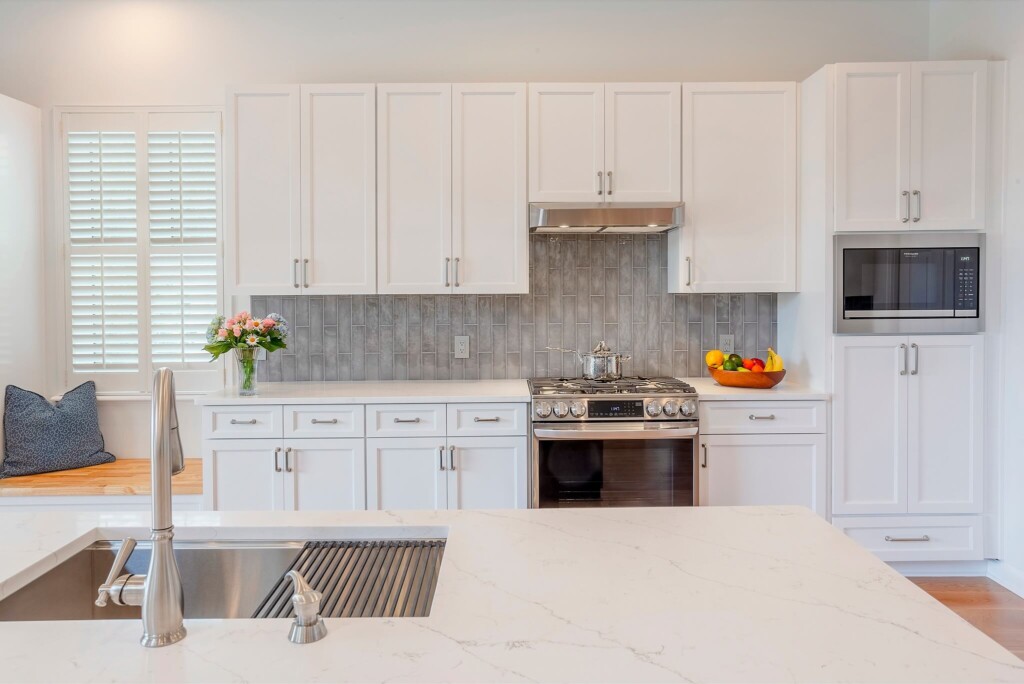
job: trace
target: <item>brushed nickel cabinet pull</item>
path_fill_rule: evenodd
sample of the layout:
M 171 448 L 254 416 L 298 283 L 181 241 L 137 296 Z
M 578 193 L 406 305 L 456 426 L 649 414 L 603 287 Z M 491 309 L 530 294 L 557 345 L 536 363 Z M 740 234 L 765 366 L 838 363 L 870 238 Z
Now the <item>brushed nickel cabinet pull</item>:
M 902 363 L 899 373 L 902 377 L 903 376 L 907 375 L 907 344 L 900 344 L 899 347 L 902 351 L 901 359 Z
M 299 259 L 295 258 L 293 261 L 293 285 L 296 289 L 300 288 L 299 278 L 298 273 L 298 269 Z
M 456 470 L 455 462 L 454 460 L 455 446 L 451 444 L 448 448 L 449 452 L 449 470 L 454 471 Z
M 290 456 L 293 450 L 291 447 L 285 449 L 285 470 L 290 473 L 294 471 L 293 470 L 290 461 Z
M 919 222 L 921 219 L 921 192 L 918 190 L 914 190 L 912 194 L 914 199 L 916 199 L 916 211 L 914 216 L 912 220 L 914 222 Z
M 495 423 L 500 422 L 500 417 L 494 416 L 496 417 L 486 418 L 477 416 L 472 420 L 476 423 L 486 422 L 489 423 Z
M 926 542 L 930 541 L 930 536 L 926 534 L 919 537 L 894 537 L 887 534 L 884 538 L 886 542 Z
M 708 468 L 707 453 L 707 448 L 706 444 L 701 444 L 702 449 L 703 453 L 703 458 L 701 464 L 701 468 Z
M 309 259 L 303 259 L 302 276 L 303 283 L 303 287 L 307 289 L 310 287 L 308 280 L 308 271 Z
M 253 425 L 257 424 L 257 420 L 254 418 L 252 419 L 243 421 L 235 419 L 231 419 L 230 422 L 231 425 Z
M 335 418 L 328 420 L 320 420 L 315 418 L 311 420 L 311 424 L 336 424 L 339 422 L 337 418 Z
M 454 274 L 454 285 L 456 288 L 460 286 L 459 276 L 459 272 L 460 258 L 456 257 L 454 260 L 454 268 L 453 266 Z
M 689 287 L 692 283 L 692 261 L 690 256 L 685 258 L 686 263 L 687 277 L 685 285 Z
M 903 191 L 901 194 L 901 204 L 904 204 L 905 208 L 901 221 L 902 223 L 906 223 L 910 221 L 911 208 L 910 207 L 910 197 L 908 191 Z
M 446 470 L 444 459 L 445 446 L 441 445 L 439 448 L 439 468 L 442 472 Z
M 279 455 L 282 450 L 279 446 L 274 449 L 274 470 L 279 473 L 282 472 L 279 462 Z
M 775 420 L 776 418 L 775 414 L 770 414 L 766 416 L 761 416 L 750 414 L 747 418 L 752 421 L 761 420 Z
M 396 417 L 392 421 L 397 424 L 402 423 L 421 423 L 421 418 L 417 417 L 410 419 L 404 419 Z
M 598 188 L 597 193 L 599 196 L 604 194 L 604 187 L 603 172 L 599 171 L 597 173 L 598 184 Z
M 610 196 L 613 194 L 613 175 L 612 171 L 608 171 L 607 174 L 608 188 L 607 195 Z
M 451 286 L 449 274 L 450 270 L 450 257 L 446 257 L 444 261 L 444 269 L 443 273 L 444 283 L 444 287 L 449 287 Z
M 919 356 L 920 354 L 919 347 L 915 342 L 910 345 L 914 353 L 914 361 L 912 370 L 910 372 L 911 375 L 917 375 L 919 370 Z

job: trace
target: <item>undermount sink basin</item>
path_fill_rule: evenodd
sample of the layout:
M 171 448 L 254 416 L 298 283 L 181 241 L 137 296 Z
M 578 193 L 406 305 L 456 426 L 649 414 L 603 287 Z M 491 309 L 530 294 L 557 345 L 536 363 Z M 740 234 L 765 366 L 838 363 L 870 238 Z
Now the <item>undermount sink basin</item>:
M 386 540 L 351 541 L 178 541 L 174 546 L 185 595 L 184 618 L 212 618 L 292 617 L 290 583 L 283 576 L 290 568 L 299 570 L 312 587 L 324 595 L 320 613 L 325 617 L 421 617 L 429 614 L 444 551 L 444 539 Z M 1 601 L 0 621 L 140 619 L 141 608 L 117 606 L 111 603 L 102 608 L 94 606 L 98 587 L 104 582 L 121 542 L 96 542 Z M 149 542 L 140 542 L 127 563 L 125 573 L 146 574 L 150 555 Z

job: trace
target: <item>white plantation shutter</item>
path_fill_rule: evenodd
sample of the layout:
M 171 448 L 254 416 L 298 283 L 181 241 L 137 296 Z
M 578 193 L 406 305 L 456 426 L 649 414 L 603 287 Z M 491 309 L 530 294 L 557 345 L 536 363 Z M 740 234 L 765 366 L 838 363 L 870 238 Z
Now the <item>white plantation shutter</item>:
M 177 389 L 214 387 L 220 379 L 204 350 L 206 326 L 219 310 L 219 113 L 127 109 L 111 112 L 62 112 L 62 128 L 65 157 L 65 197 L 69 338 L 69 381 L 96 380 L 99 391 L 124 390 L 147 391 L 153 368 L 166 365 L 177 370 Z

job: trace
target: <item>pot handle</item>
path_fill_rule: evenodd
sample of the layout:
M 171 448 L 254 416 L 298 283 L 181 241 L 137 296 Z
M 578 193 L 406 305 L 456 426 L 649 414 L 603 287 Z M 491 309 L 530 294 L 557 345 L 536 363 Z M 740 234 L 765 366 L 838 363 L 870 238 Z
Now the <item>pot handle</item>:
M 621 355 L 620 357 L 620 361 L 623 362 L 631 360 L 631 355 Z
M 575 354 L 582 364 L 583 357 L 581 353 L 577 350 L 555 347 L 548 346 L 544 349 L 548 350 Z

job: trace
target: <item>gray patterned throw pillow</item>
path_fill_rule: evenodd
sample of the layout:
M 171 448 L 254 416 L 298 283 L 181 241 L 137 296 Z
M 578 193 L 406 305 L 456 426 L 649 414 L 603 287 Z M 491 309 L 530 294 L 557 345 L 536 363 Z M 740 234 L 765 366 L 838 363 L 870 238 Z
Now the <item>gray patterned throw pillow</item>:
M 99 428 L 95 383 L 89 381 L 67 392 L 57 404 L 51 404 L 44 396 L 10 385 L 6 387 L 4 416 L 4 458 L 0 471 L 0 478 L 4 478 L 90 466 L 115 461 L 115 456 L 104 451 L 104 440 Z

